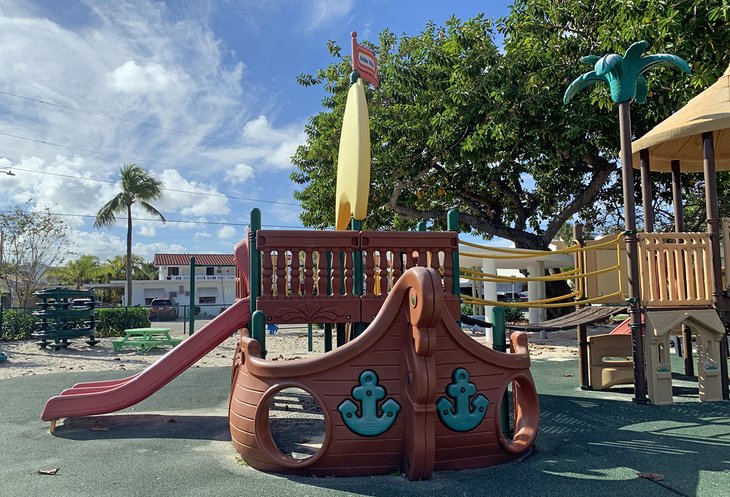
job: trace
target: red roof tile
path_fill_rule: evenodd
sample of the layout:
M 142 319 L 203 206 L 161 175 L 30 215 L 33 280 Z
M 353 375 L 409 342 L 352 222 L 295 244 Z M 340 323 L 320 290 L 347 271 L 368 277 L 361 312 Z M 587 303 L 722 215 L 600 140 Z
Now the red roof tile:
M 190 264 L 190 257 L 194 256 L 196 260 L 196 266 L 235 266 L 235 262 L 233 254 L 155 254 L 153 262 L 154 266 L 184 266 Z

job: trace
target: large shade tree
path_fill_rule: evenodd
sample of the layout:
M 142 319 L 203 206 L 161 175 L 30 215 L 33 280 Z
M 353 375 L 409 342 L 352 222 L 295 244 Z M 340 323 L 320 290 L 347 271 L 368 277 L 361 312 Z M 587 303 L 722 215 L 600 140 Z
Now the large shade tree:
M 145 211 L 161 219 L 164 224 L 165 218 L 150 202 L 161 198 L 163 186 L 162 182 L 154 178 L 135 164 L 126 164 L 120 169 L 121 183 L 121 191 L 113 198 L 101 207 L 96 216 L 94 227 L 107 227 L 115 224 L 117 215 L 126 214 L 127 222 L 126 251 L 126 279 L 127 285 L 126 304 L 130 305 L 132 300 L 132 205 L 137 204 Z
M 420 34 L 398 36 L 385 29 L 372 47 L 379 56 L 380 89 L 368 89 L 372 148 L 372 186 L 366 228 L 408 228 L 420 219 L 444 219 L 447 208 L 459 208 L 464 228 L 513 240 L 518 247 L 545 249 L 566 222 L 580 215 L 592 231 L 600 231 L 600 223 L 621 222 L 618 150 L 618 120 L 607 88 L 595 88 L 576 97 L 567 107 L 562 101 L 564 91 L 576 75 L 580 57 L 587 53 L 623 53 L 634 40 L 648 40 L 651 52 L 672 52 L 691 62 L 693 72 L 690 78 L 660 68 L 651 76 L 646 103 L 633 113 L 634 134 L 642 135 L 717 78 L 727 66 L 726 56 L 730 41 L 727 10 L 721 0 L 647 1 L 517 0 L 508 18 L 496 21 L 480 16 L 466 21 L 451 19 L 441 26 L 431 23 Z M 306 225 L 321 228 L 333 226 L 337 148 L 350 71 L 349 57 L 332 41 L 327 48 L 336 60 L 328 67 L 298 78 L 303 86 L 324 86 L 323 111 L 312 117 L 306 126 L 307 140 L 293 158 L 296 169 L 291 178 L 303 187 L 295 194 L 303 208 L 302 220 Z M 657 184 L 657 198 L 660 202 L 665 191 Z M 498 34 L 504 38 L 501 48 L 496 41 Z

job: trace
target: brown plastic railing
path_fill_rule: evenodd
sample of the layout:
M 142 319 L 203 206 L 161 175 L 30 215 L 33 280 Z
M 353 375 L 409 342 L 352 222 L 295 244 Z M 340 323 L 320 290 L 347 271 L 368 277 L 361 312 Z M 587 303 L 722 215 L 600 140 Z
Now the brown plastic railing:
M 279 324 L 290 323 L 323 323 L 368 322 L 373 319 L 394 284 L 407 269 L 416 266 L 435 268 L 441 276 L 448 308 L 458 318 L 458 297 L 451 292 L 454 270 L 452 266 L 452 252 L 458 248 L 457 232 L 390 232 L 258 230 L 256 239 L 261 258 L 261 291 L 256 307 L 264 312 L 268 321 Z M 362 287 L 357 289 L 354 262 L 356 253 L 360 253 L 363 259 L 361 279 Z M 245 276 L 239 276 L 239 280 L 250 280 Z M 243 254 L 244 248 L 236 248 Z M 242 289 L 238 292 L 248 293 Z

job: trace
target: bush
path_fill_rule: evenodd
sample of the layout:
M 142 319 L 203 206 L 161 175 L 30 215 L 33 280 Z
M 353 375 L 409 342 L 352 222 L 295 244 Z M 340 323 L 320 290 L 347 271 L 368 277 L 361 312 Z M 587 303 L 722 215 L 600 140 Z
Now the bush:
M 522 308 L 512 307 L 508 306 L 504 306 L 505 312 L 505 318 L 506 322 L 517 322 L 525 320 L 523 312 L 524 312 Z
M 34 309 L 19 309 L 15 310 L 2 310 L 2 330 L 4 333 L 4 338 L 8 340 L 14 340 L 29 339 L 36 328 L 35 322 L 35 318 L 32 314 Z
M 124 329 L 133 328 L 150 327 L 149 310 L 144 307 L 117 307 L 115 308 L 98 308 L 95 310 L 96 330 L 95 335 L 99 337 L 118 336 L 124 336 Z

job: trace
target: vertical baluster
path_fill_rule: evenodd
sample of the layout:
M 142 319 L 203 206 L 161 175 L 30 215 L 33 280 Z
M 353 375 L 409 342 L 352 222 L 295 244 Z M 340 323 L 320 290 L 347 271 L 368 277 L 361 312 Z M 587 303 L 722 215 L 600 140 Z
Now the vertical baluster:
M 344 295 L 351 296 L 353 295 L 353 251 L 350 247 L 343 250 L 345 254 L 344 279 Z
M 313 285 L 314 281 L 313 276 L 313 250 L 306 250 L 304 257 L 304 289 L 303 294 L 305 297 L 308 296 L 313 295 Z
M 272 276 L 273 272 L 272 265 L 272 253 L 270 249 L 265 248 L 261 250 L 262 258 L 261 275 L 262 273 L 262 296 L 272 296 Z
M 668 287 L 668 297 L 670 301 L 676 301 L 677 299 L 678 271 L 675 262 L 675 257 L 677 245 L 675 242 L 667 245 L 667 265 Z
M 340 252 L 332 250 L 332 254 L 331 276 L 330 281 L 331 279 L 332 296 L 340 296 L 341 276 Z
M 375 263 L 376 255 L 374 250 L 370 251 L 363 250 L 363 255 L 365 259 L 365 288 L 366 286 L 365 293 L 367 295 L 374 295 L 375 291 Z
M 286 250 L 280 248 L 277 249 L 276 270 L 276 284 L 277 296 L 284 299 L 287 295 L 286 275 L 287 271 L 286 272 L 287 255 Z
M 389 293 L 390 277 L 390 255 L 388 254 L 393 254 L 384 249 L 379 250 L 380 256 L 379 272 L 380 278 L 380 295 L 384 296 Z
M 291 277 L 291 297 L 300 297 L 300 252 L 297 250 L 293 250 L 291 254 L 291 265 L 290 263 L 291 271 L 290 273 Z
M 712 283 L 709 275 L 711 270 L 711 261 L 706 240 L 703 238 L 696 240 L 696 249 L 698 262 L 697 267 L 698 295 L 704 300 L 710 300 L 712 297 Z
M 661 243 L 657 246 L 658 266 L 659 297 L 660 301 L 665 302 L 668 300 L 668 270 L 666 262 L 667 252 L 665 243 Z
M 422 248 L 418 250 L 418 266 L 425 267 L 427 268 L 430 267 L 430 252 L 427 256 L 427 250 L 424 248 Z
M 319 250 L 318 255 L 318 267 L 317 292 L 319 297 L 323 297 L 326 296 L 327 282 L 326 259 L 327 259 L 325 250 Z
M 693 260 L 693 251 L 692 247 L 694 243 L 694 239 L 690 238 L 685 240 L 685 248 L 683 252 L 683 263 L 687 274 L 686 287 L 686 299 L 691 302 L 696 299 L 696 269 Z
M 448 249 L 444 249 L 443 254 L 443 276 L 445 295 L 453 295 L 453 278 L 454 274 L 453 263 L 452 250 Z
M 399 249 L 391 249 L 391 258 L 392 262 L 391 266 L 392 280 L 391 289 L 395 286 L 402 273 L 402 254 Z
M 405 267 L 403 268 L 403 272 L 415 266 L 416 264 L 413 254 L 415 249 L 411 248 L 407 248 L 405 254 L 406 254 L 406 258 Z

